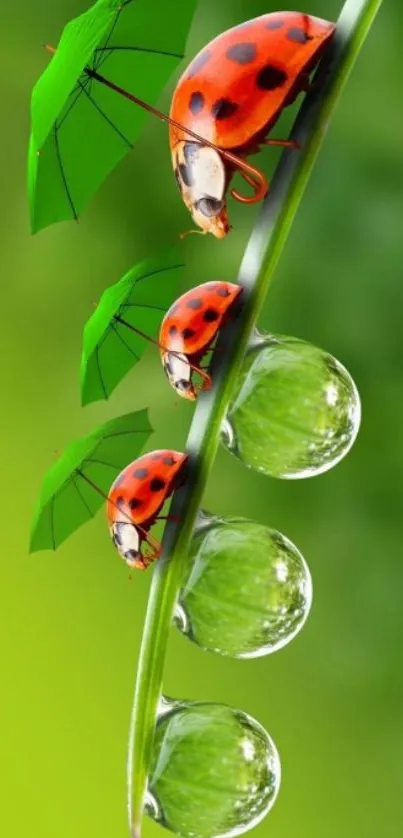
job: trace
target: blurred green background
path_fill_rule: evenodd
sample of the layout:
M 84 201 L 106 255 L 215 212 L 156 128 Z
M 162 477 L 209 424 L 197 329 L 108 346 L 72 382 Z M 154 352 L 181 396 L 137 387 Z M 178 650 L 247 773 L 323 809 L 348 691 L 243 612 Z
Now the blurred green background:
M 292 644 L 272 657 L 241 663 L 206 654 L 172 631 L 164 685 L 167 695 L 227 702 L 254 715 L 267 729 L 279 748 L 283 767 L 283 784 L 275 809 L 255 831 L 256 837 L 373 838 L 381 834 L 398 835 L 403 815 L 403 670 L 402 663 L 403 615 L 402 485 L 403 477 L 403 233 L 403 77 L 401 71 L 403 8 L 400 0 L 389 0 L 381 10 L 342 98 L 290 236 L 259 326 L 310 340 L 336 356 L 351 372 L 361 393 L 363 408 L 362 432 L 350 455 L 329 474 L 299 482 L 274 481 L 248 470 L 222 450 L 210 479 L 203 506 L 215 513 L 246 516 L 278 528 L 296 543 L 308 562 L 314 581 L 314 607 L 305 629 Z M 1 557 L 1 832 L 9 838 L 81 838 L 126 836 L 125 762 L 133 682 L 151 574 L 137 574 L 131 583 L 109 540 L 103 513 L 54 553 L 27 555 L 28 530 L 43 474 L 66 443 L 110 417 L 148 405 L 157 431 L 151 445 L 182 448 L 193 407 L 176 401 L 164 379 L 157 353 L 150 348 L 142 364 L 123 382 L 109 402 L 80 409 L 78 379 L 82 327 L 103 289 L 134 264 L 190 227 L 190 217 L 180 201 L 171 168 L 165 127 L 151 120 L 136 149 L 114 173 L 78 223 L 63 224 L 30 238 L 25 185 L 30 89 L 48 60 L 40 43 L 56 41 L 65 22 L 85 9 L 85 0 L 25 1 L 5 4 L 0 31 L 1 91 L 1 351 L 2 379 L 1 446 L 3 529 Z M 188 237 L 189 285 L 214 278 L 234 278 L 257 210 L 231 204 L 235 230 L 225 242 Z M 200 0 L 189 44 L 189 59 L 209 38 L 247 18 L 276 9 L 271 0 Z M 294 1 L 293 7 L 335 20 L 341 4 L 335 0 Z M 269 172 L 278 152 L 266 149 L 259 158 Z M 147 820 L 145 838 L 166 834 Z M 160 104 L 169 106 L 169 90 Z

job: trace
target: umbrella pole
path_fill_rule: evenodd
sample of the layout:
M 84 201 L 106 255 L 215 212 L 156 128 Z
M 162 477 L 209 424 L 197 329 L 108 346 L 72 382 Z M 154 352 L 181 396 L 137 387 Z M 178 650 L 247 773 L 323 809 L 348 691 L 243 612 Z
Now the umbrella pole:
M 107 503 L 111 503 L 127 520 L 131 524 L 137 528 L 143 535 L 145 540 L 155 549 L 160 549 L 160 544 L 148 531 L 132 520 L 128 514 L 122 511 L 118 505 L 109 499 L 108 495 L 101 490 L 81 469 L 77 469 L 77 474 L 99 494 L 102 496 Z
M 189 129 L 185 127 L 157 109 L 137 97 L 114 83 L 97 72 L 97 71 L 87 67 L 85 71 L 87 75 L 113 90 L 144 109 L 161 120 L 177 128 L 204 145 L 206 145 L 215 150 L 231 164 L 237 169 L 249 176 L 248 182 L 252 185 L 255 193 L 251 196 L 243 196 L 234 189 L 231 193 L 235 199 L 244 203 L 255 203 L 261 201 L 265 196 L 268 190 L 268 182 L 263 172 L 246 162 L 243 158 L 223 149 Z M 275 144 L 295 147 L 295 144 L 289 140 L 274 140 Z M 52 47 L 50 51 L 54 51 Z

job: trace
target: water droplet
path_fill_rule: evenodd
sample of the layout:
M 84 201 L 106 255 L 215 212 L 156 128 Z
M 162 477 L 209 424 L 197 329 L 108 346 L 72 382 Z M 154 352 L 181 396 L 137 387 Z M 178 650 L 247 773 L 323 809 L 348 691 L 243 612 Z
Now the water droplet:
M 247 714 L 224 705 L 200 702 L 175 703 L 171 712 L 158 719 L 149 776 L 149 785 L 146 806 L 147 813 L 164 827 L 186 838 L 220 838 L 238 835 L 250 829 L 262 820 L 274 804 L 280 785 L 281 771 L 278 753 L 274 743 L 262 726 Z M 223 769 L 223 757 L 227 761 Z
M 279 336 L 267 336 L 261 341 L 251 345 L 247 351 L 238 381 L 237 394 L 230 406 L 222 428 L 222 440 L 224 445 L 247 465 L 273 477 L 293 479 L 315 476 L 333 467 L 347 454 L 355 440 L 360 426 L 361 409 L 358 391 L 349 373 L 336 359 L 314 346 L 294 338 Z
M 238 658 L 256 657 L 271 653 L 285 646 L 300 631 L 308 616 L 312 600 L 312 581 L 306 562 L 292 542 L 278 532 L 260 524 L 240 518 L 222 519 L 211 517 L 209 525 L 195 531 L 189 550 L 182 588 L 179 595 L 175 625 L 191 640 L 206 650 Z

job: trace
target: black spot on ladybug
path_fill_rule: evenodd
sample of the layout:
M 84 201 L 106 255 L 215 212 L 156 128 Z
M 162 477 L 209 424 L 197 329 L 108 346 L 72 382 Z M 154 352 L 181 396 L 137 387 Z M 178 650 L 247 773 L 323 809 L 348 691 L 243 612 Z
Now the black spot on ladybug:
M 156 477 L 151 480 L 150 485 L 150 490 L 154 492 L 161 491 L 165 486 L 166 485 L 165 480 L 159 477 Z
M 125 500 L 123 496 L 119 496 L 116 501 L 116 505 L 120 507 L 121 506 L 125 504 Z
M 129 502 L 129 506 L 131 510 L 134 510 L 139 507 L 142 503 L 143 502 L 139 499 L 134 497 L 132 498 L 131 498 Z
M 213 105 L 211 109 L 211 113 L 217 120 L 221 120 L 229 118 L 234 115 L 238 108 L 238 104 L 228 99 L 224 98 L 219 98 Z
M 224 298 L 228 297 L 230 295 L 230 291 L 226 288 L 221 286 L 216 289 L 216 291 L 217 295 Z
M 214 322 L 219 319 L 220 315 L 219 314 L 215 309 L 211 308 L 207 308 L 203 315 L 203 320 L 206 322 Z
M 184 339 L 186 340 L 191 338 L 194 337 L 195 333 L 195 331 L 189 328 L 185 328 L 182 333 Z
M 190 187 L 194 181 L 193 180 L 191 169 L 190 167 L 180 163 L 179 166 L 179 170 L 182 180 L 186 186 Z
M 172 336 L 176 335 L 178 330 L 176 326 L 175 325 L 171 325 L 169 329 L 169 334 Z
M 187 78 L 193 78 L 205 65 L 209 61 L 211 54 L 210 50 L 206 50 L 195 58 L 191 65 L 187 74 Z
M 287 74 L 282 70 L 270 64 L 267 65 L 258 73 L 256 81 L 258 87 L 263 90 L 274 90 L 283 85 L 287 79 Z
M 186 163 L 190 164 L 193 162 L 195 154 L 200 150 L 200 143 L 194 142 L 186 142 L 184 146 L 183 151 Z
M 187 308 L 193 309 L 195 310 L 199 309 L 203 307 L 203 303 L 202 299 L 198 298 L 191 298 L 187 303 Z
M 302 28 L 298 27 L 290 27 L 287 32 L 287 38 L 292 41 L 298 43 L 303 44 L 311 40 L 313 36 L 308 35 Z
M 175 460 L 173 456 L 165 456 L 164 458 L 163 456 L 162 462 L 166 465 L 173 465 L 175 464 Z
M 196 91 L 191 94 L 189 102 L 189 107 L 191 112 L 195 115 L 199 114 L 203 109 L 205 104 L 205 100 L 203 95 L 200 91 Z
M 269 30 L 275 30 L 283 27 L 284 23 L 284 20 L 280 19 L 276 19 L 268 22 L 267 21 L 266 28 Z
M 251 43 L 237 43 L 227 49 L 226 55 L 228 59 L 243 65 L 250 63 L 255 60 L 257 53 L 255 44 Z
M 133 477 L 139 479 L 143 479 L 147 477 L 148 475 L 148 469 L 144 468 L 137 468 L 133 473 Z

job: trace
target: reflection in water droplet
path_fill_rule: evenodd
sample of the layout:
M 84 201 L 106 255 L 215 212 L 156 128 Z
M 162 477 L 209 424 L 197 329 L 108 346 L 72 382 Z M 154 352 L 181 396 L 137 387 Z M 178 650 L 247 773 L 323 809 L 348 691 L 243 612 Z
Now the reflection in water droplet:
M 239 835 L 259 823 L 272 807 L 279 789 L 281 773 L 279 757 L 275 745 L 262 726 L 245 713 L 220 704 L 197 702 L 176 703 L 171 712 L 160 719 L 157 724 L 150 770 L 147 803 L 147 813 L 169 830 L 187 838 L 214 838 Z
M 210 526 L 195 531 L 189 550 L 182 588 L 179 595 L 175 625 L 190 639 L 204 649 L 239 658 L 257 657 L 274 652 L 286 645 L 300 631 L 308 616 L 312 600 L 312 580 L 307 564 L 295 546 L 280 533 L 260 524 L 240 518 L 220 519 L 210 518 Z
M 336 359 L 316 347 L 294 338 L 274 336 L 266 336 L 263 343 L 248 348 L 238 382 L 237 394 L 230 406 L 222 428 L 222 443 L 248 466 L 275 477 L 294 479 L 313 476 L 324 472 L 336 465 L 348 452 L 356 438 L 360 426 L 361 412 L 359 394 L 349 373 Z

